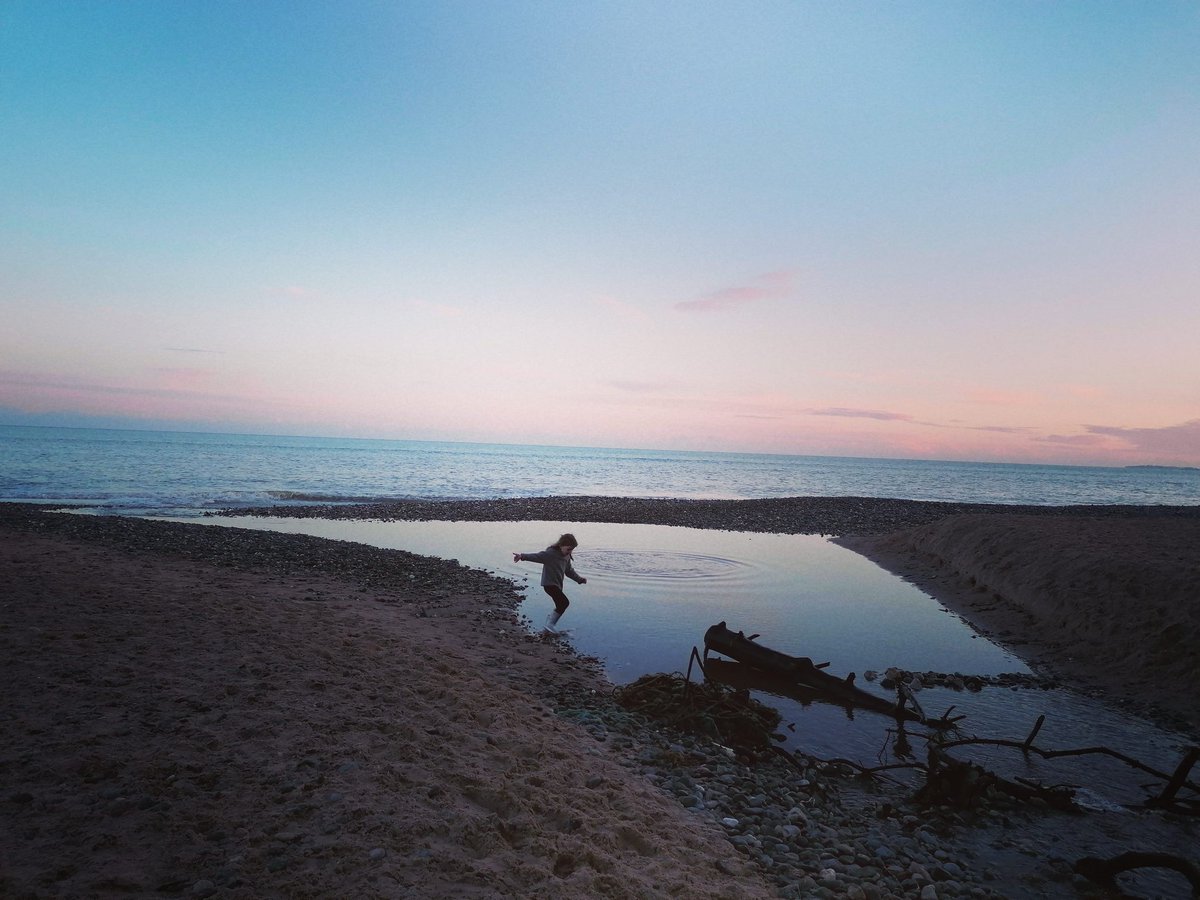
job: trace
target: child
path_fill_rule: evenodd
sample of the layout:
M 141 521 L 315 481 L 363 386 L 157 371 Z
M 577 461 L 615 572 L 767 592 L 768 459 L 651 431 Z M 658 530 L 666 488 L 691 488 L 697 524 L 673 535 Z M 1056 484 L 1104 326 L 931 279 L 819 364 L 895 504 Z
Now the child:
M 548 615 L 544 631 L 551 633 L 557 633 L 555 626 L 568 607 L 569 601 L 562 589 L 564 575 L 581 584 L 586 584 L 587 579 L 579 575 L 573 568 L 571 556 L 578 543 L 574 535 L 568 533 L 560 536 L 556 543 L 537 553 L 513 553 L 514 562 L 527 561 L 543 564 L 540 584 L 555 604 L 555 610 Z

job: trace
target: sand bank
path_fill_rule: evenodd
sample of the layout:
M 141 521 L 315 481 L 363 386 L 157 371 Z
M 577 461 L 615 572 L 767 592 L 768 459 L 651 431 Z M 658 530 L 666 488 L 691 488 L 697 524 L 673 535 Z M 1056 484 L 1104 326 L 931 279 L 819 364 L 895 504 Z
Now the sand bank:
M 1010 646 L 1039 669 L 1060 675 L 1069 683 L 1102 691 L 1111 699 L 1162 718 L 1197 737 L 1200 731 L 1200 570 L 1200 520 L 1170 516 L 1035 516 L 1006 514 L 957 516 L 884 536 L 847 538 L 839 541 L 916 584 L 995 639 Z

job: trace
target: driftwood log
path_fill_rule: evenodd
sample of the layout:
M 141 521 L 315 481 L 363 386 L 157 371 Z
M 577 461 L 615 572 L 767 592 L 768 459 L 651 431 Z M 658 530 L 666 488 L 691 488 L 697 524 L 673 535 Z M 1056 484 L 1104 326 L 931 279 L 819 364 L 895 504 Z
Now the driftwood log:
M 1074 801 L 1074 792 L 1071 788 L 1042 786 L 1003 778 L 971 762 L 954 759 L 930 744 L 925 784 L 916 792 L 915 798 L 920 802 L 935 805 L 948 805 L 960 808 L 973 808 L 985 799 L 989 791 L 1002 792 L 1023 801 L 1038 799 L 1055 808 L 1070 812 L 1080 812 Z
M 1042 724 L 1040 720 L 1025 742 L 1021 742 L 999 739 L 972 738 L 941 741 L 938 745 L 941 750 L 970 745 L 983 745 L 1016 748 L 1025 753 L 1032 753 L 1047 759 L 1095 754 L 1108 756 L 1122 762 L 1131 767 L 1152 775 L 1166 782 L 1166 786 L 1159 796 L 1147 801 L 1146 806 L 1170 808 L 1177 812 L 1196 814 L 1190 805 L 1176 799 L 1176 795 L 1181 788 L 1186 787 L 1193 791 L 1200 790 L 1188 777 L 1190 771 L 1200 756 L 1200 749 L 1191 747 L 1172 774 L 1163 772 L 1123 753 L 1101 746 L 1063 750 L 1048 750 L 1036 747 L 1031 742 Z

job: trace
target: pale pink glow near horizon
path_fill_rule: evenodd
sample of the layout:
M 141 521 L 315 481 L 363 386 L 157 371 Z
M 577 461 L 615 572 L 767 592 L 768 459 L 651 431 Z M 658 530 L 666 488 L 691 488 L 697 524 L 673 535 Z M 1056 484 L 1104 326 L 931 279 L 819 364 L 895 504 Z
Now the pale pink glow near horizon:
M 358 324 L 323 304 L 290 323 L 286 342 L 271 339 L 272 319 L 263 317 L 222 349 L 165 346 L 151 354 L 155 364 L 102 376 L 31 369 L 0 372 L 0 404 L 32 415 L 71 411 L 94 416 L 125 416 L 136 422 L 197 422 L 199 427 L 396 437 L 842 455 L 1104 464 L 1151 463 L 1193 465 L 1200 461 L 1200 425 L 1185 397 L 1162 396 L 1155 408 L 1142 402 L 1147 388 L 1097 369 L 1108 385 L 1082 383 L 1068 346 L 1048 358 L 1013 359 L 1020 386 L 1005 369 L 988 385 L 983 368 L 964 379 L 935 354 L 926 366 L 899 364 L 923 343 L 920 332 L 909 332 L 898 351 L 875 368 L 864 358 L 857 372 L 837 371 L 824 364 L 843 357 L 836 338 L 812 365 L 802 354 L 786 360 L 787 335 L 803 316 L 787 301 L 793 278 L 778 273 L 750 277 L 744 284 L 715 287 L 699 308 L 678 301 L 655 309 L 610 298 L 540 318 L 531 325 L 520 315 L 508 321 L 489 312 L 419 299 Z M 1119 352 L 1120 334 L 1105 355 L 1092 340 L 1084 356 L 1105 358 Z M 387 324 L 374 332 L 357 330 L 374 322 Z M 1046 372 L 1076 379 L 1055 384 Z
M 155 421 L 218 421 L 228 430 L 258 431 L 262 421 L 313 433 L 497 442 L 561 443 L 564 428 L 585 437 L 580 443 L 596 446 L 657 447 L 810 454 L 1122 465 L 1150 460 L 1162 464 L 1194 465 L 1200 434 L 1200 419 L 1163 427 L 1127 427 L 1083 424 L 1080 434 L 1043 433 L 1027 426 L 953 425 L 914 421 L 910 414 L 877 410 L 767 408 L 763 412 L 730 413 L 739 404 L 659 398 L 653 385 L 647 388 L 650 403 L 609 403 L 620 410 L 615 418 L 601 401 L 568 411 L 548 426 L 522 422 L 523 398 L 469 398 L 424 394 L 421 404 L 409 407 L 427 423 L 425 432 L 399 434 L 378 418 L 377 408 L 354 399 L 343 401 L 331 395 L 317 404 L 247 391 L 226 395 L 211 394 L 172 377 L 156 383 L 85 385 L 23 381 L 17 391 L 7 377 L 0 387 L 0 402 L 33 414 L 68 409 L 98 416 L 122 415 L 154 425 Z M 890 434 L 859 426 L 862 422 L 898 425 Z M 462 427 L 462 410 L 467 410 L 470 427 Z
M 55 424 L 618 447 L 1111 465 L 1200 465 L 1200 53 L 1200 8 L 1181 4 L 868 7 L 855 13 L 807 2 L 742 6 L 351 3 L 342 8 L 196 8 L 194 34 L 158 4 L 93 5 L 85 31 L 69 6 L 18 4 L 0 31 L 0 105 L 7 128 L 0 146 L 0 424 Z

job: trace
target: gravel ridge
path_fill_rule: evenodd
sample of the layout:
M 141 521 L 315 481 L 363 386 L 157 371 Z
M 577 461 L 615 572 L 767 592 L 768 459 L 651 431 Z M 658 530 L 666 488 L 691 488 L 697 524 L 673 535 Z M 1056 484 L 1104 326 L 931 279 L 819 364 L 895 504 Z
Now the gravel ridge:
M 966 503 L 848 496 L 838 497 L 792 497 L 734 500 L 611 497 L 603 496 L 554 496 L 550 497 L 461 500 L 383 500 L 337 504 L 254 507 L 222 510 L 209 515 L 239 516 L 244 515 L 301 518 L 405 520 L 418 521 L 553 521 L 667 525 L 718 530 L 802 534 L 847 535 L 879 534 L 935 522 L 949 516 L 967 514 L 1017 514 L 1043 516 L 1168 516 L 1200 519 L 1200 506 L 1071 505 L 1055 506 Z

